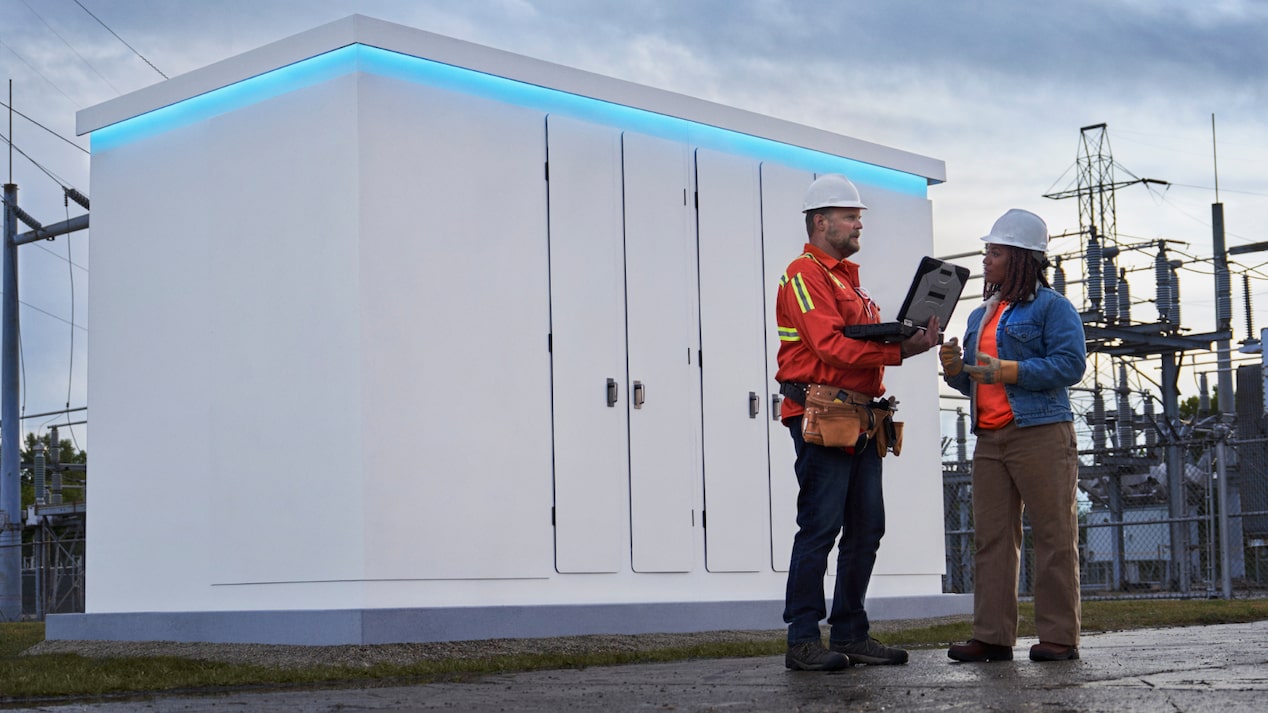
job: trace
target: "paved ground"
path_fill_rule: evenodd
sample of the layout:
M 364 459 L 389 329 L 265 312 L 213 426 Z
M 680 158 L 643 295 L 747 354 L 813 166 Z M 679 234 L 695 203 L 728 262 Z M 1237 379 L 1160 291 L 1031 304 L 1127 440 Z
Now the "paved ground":
M 474 712 L 649 711 L 999 711 L 1211 712 L 1268 711 L 1268 622 L 1085 635 L 1079 661 L 1037 664 L 1026 658 L 1031 639 L 1018 642 L 1016 662 L 958 665 L 947 660 L 944 650 L 913 651 L 910 664 L 899 667 L 858 667 L 834 674 L 787 672 L 780 657 L 711 660 L 488 676 L 473 682 L 310 692 L 240 693 L 211 697 L 168 697 L 130 701 L 13 710 L 181 713 L 244 711 L 271 713 L 358 713 L 364 711 L 470 711 Z

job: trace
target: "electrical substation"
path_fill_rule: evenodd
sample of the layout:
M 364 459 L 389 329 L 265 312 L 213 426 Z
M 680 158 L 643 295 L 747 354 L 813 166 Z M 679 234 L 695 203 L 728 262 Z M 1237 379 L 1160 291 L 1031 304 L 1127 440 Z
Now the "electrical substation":
M 1166 180 L 1137 177 L 1114 162 L 1105 123 L 1081 128 L 1076 188 L 1044 195 L 1054 200 L 1077 199 L 1080 230 L 1052 238 L 1077 238 L 1077 249 L 1051 256 L 1050 282 L 1082 311 L 1090 368 L 1072 396 L 1082 437 L 1079 487 L 1086 500 L 1082 517 L 1082 584 L 1085 596 L 1231 596 L 1232 589 L 1268 589 L 1268 422 L 1265 418 L 1263 336 L 1255 333 L 1250 281 L 1264 276 L 1243 268 L 1240 281 L 1245 327 L 1240 340 L 1234 341 L 1231 257 L 1268 249 L 1268 242 L 1225 248 L 1223 203 L 1211 205 L 1212 259 L 1198 259 L 1181 240 L 1121 240 L 1116 219 L 1116 192 L 1134 186 L 1166 188 Z M 955 438 L 944 438 L 944 484 L 947 509 L 948 591 L 972 591 L 971 480 L 966 413 L 959 407 Z M 1216 312 L 1213 331 L 1194 331 L 1182 317 L 1181 277 L 1196 272 L 1213 276 Z M 1186 361 L 1201 383 L 1197 410 L 1182 418 L 1178 381 Z M 1029 591 L 1028 561 L 1024 556 L 1021 589 Z

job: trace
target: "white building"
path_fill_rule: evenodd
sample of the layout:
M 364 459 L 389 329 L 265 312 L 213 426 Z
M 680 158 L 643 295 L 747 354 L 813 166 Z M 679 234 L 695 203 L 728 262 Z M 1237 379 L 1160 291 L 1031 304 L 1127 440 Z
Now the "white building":
M 928 185 L 945 180 L 942 161 L 355 15 L 79 112 L 78 131 L 92 135 L 92 252 L 90 386 L 94 445 L 86 613 L 49 617 L 49 639 L 149 639 L 327 644 L 780 627 L 784 580 L 796 522 L 791 441 L 772 413 L 775 335 L 772 300 L 778 277 L 805 241 L 800 199 L 816 172 L 844 172 L 859 186 L 867 204 L 863 282 L 892 316 L 920 257 L 933 251 Z M 967 598 L 940 593 L 944 567 L 935 357 L 929 352 L 886 375 L 908 429 L 904 453 L 886 460 L 888 528 L 868 600 L 874 619 L 968 611 Z

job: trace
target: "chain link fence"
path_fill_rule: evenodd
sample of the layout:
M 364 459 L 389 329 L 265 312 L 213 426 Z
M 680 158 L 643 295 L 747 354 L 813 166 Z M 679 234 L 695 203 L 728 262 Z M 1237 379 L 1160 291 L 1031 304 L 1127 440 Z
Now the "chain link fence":
M 1084 597 L 1264 595 L 1268 590 L 1268 436 L 1233 437 L 1230 427 L 1219 425 L 1194 429 L 1184 438 L 1132 449 L 1089 449 L 1080 451 L 1079 506 L 1081 581 Z M 944 579 L 944 592 L 973 592 L 973 528 L 971 462 L 961 426 L 954 460 L 944 460 L 943 477 L 947 567 Z M 1027 522 L 1018 592 L 1023 596 L 1032 596 L 1033 554 Z
M 22 579 L 23 619 L 43 620 L 48 613 L 77 613 L 85 611 L 85 517 L 80 514 L 42 518 L 38 524 L 26 527 L 22 547 Z

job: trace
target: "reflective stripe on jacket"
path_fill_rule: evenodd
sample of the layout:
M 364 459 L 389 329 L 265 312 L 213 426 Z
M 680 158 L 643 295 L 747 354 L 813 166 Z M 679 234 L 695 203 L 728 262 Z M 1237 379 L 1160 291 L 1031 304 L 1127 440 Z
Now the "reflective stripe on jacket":
M 859 392 L 875 398 L 884 394 L 883 375 L 885 365 L 899 365 L 901 361 L 901 345 L 847 338 L 840 329 L 848 324 L 877 323 L 881 321 L 878 307 L 867 296 L 859 284 L 858 264 L 846 260 L 836 261 L 816 247 L 806 243 L 804 254 L 792 261 L 781 278 L 776 297 L 776 316 L 779 339 L 777 381 L 828 384 Z M 781 415 L 784 420 L 804 413 L 802 406 L 784 398 Z

